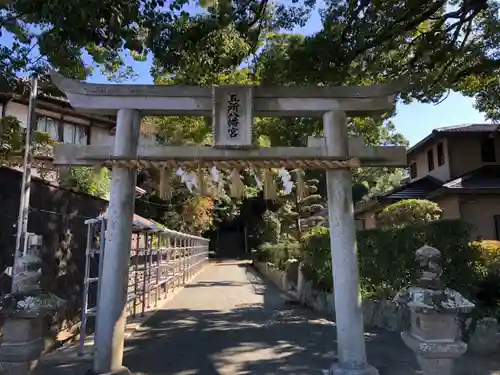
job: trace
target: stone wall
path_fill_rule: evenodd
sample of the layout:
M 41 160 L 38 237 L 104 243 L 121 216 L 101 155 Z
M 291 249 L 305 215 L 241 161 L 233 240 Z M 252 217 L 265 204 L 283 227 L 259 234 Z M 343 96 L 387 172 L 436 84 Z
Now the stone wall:
M 291 297 L 297 300 L 303 305 L 308 307 L 315 311 L 325 314 L 333 320 L 335 317 L 335 303 L 333 293 L 329 293 L 314 289 L 312 282 L 303 280 L 300 270 L 298 273 L 298 277 L 294 279 L 289 272 L 282 271 L 269 264 L 265 263 L 254 262 L 254 265 L 260 273 L 271 281 L 281 290 Z M 374 328 L 384 329 L 390 331 L 401 331 L 406 330 L 409 326 L 409 313 L 406 309 L 397 307 L 392 301 L 363 300 L 362 305 L 365 328 L 369 329 Z M 500 343 L 499 330 L 499 324 L 495 318 L 483 318 L 477 322 L 475 329 L 471 332 L 469 340 L 469 351 L 484 354 L 498 352 Z M 470 325 L 470 318 L 466 323 Z

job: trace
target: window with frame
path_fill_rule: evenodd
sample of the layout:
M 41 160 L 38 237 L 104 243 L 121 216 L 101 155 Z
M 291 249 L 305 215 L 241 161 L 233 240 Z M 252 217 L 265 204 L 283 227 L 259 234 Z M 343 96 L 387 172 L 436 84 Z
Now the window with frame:
M 413 179 L 417 177 L 417 164 L 415 163 L 411 163 L 410 166 L 410 178 Z
M 43 116 L 39 116 L 37 119 L 37 131 L 40 132 L 47 133 L 51 139 L 55 141 L 59 141 L 59 137 L 58 124 L 57 120 L 55 119 Z
M 428 170 L 431 171 L 433 170 L 435 166 L 434 165 L 434 157 L 433 150 L 431 147 L 431 149 L 427 151 L 427 158 L 428 166 Z
M 68 123 L 63 123 L 63 142 L 71 144 L 79 144 L 86 145 L 88 136 L 86 127 L 74 124 Z
M 443 145 L 443 142 L 440 142 L 437 146 L 437 160 L 438 166 L 441 166 L 445 164 L 444 143 Z
M 496 162 L 495 138 L 487 138 L 481 141 L 481 156 L 482 162 Z

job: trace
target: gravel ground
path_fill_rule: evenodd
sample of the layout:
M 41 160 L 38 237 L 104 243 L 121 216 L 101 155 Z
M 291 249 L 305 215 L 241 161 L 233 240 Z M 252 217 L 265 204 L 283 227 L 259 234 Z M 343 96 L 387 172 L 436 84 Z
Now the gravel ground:
M 319 375 L 335 361 L 335 325 L 312 311 L 289 304 L 274 286 L 267 284 L 245 263 L 225 262 L 208 266 L 198 277 L 150 319 L 126 342 L 125 365 L 136 375 L 243 375 L 247 374 L 270 375 L 298 375 L 315 374 Z M 378 368 L 381 375 L 414 375 L 417 367 L 413 354 L 404 346 L 397 333 L 379 331 L 366 334 L 369 362 Z M 500 375 L 500 361 L 492 357 L 475 357 L 467 355 L 458 362 L 456 375 Z M 65 366 L 42 365 L 35 375 L 57 375 L 84 374 L 89 365 L 79 364 L 69 364 Z

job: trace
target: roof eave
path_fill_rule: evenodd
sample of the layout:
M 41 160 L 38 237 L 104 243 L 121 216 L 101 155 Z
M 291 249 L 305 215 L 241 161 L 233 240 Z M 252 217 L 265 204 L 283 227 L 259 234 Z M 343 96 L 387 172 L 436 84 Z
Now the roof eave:
M 500 187 L 498 188 L 458 188 L 442 187 L 428 195 L 428 199 L 434 199 L 446 195 L 487 195 L 492 194 L 496 195 L 500 194 Z
M 384 208 L 387 204 L 390 204 L 396 202 L 397 200 L 392 199 L 381 196 L 376 197 L 372 198 L 368 201 L 364 202 L 357 207 L 354 212 L 356 216 L 357 215 L 363 214 L 369 211 L 377 211 Z
M 426 199 L 432 200 L 433 199 L 440 197 L 440 196 L 448 194 L 449 188 L 443 186 L 435 190 L 428 193 L 426 197 Z
M 430 142 L 436 139 L 444 133 L 440 132 L 436 130 L 433 130 L 428 136 L 418 142 L 407 150 L 407 157 L 409 157 L 413 154 L 417 152 L 426 145 Z

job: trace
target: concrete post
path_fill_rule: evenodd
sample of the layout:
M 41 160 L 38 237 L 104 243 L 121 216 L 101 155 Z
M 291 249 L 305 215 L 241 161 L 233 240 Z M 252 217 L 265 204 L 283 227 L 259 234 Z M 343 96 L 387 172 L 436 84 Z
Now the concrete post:
M 134 212 L 134 192 L 136 181 L 136 170 L 132 169 L 113 167 L 109 202 L 107 232 L 102 273 L 100 282 L 105 286 L 101 291 L 98 303 L 99 308 L 97 317 L 99 329 L 96 333 L 96 351 L 94 359 L 94 371 L 98 374 L 130 374 L 128 370 L 122 366 L 126 317 L 126 303 L 133 216 Z M 117 125 L 114 148 L 114 156 L 120 156 L 135 157 L 137 153 L 141 116 L 138 111 L 127 109 L 120 109 L 117 115 Z
M 352 197 L 352 173 L 348 170 L 337 169 L 326 171 L 329 225 L 335 304 L 337 340 L 338 344 L 338 363 L 333 364 L 329 372 L 330 375 L 378 375 L 378 371 L 373 367 L 367 364 L 363 322 L 363 315 L 361 302 L 354 216 Z M 348 147 L 347 122 L 345 113 L 340 111 L 333 111 L 323 114 L 324 130 L 328 151 L 347 156 L 349 152 Z

